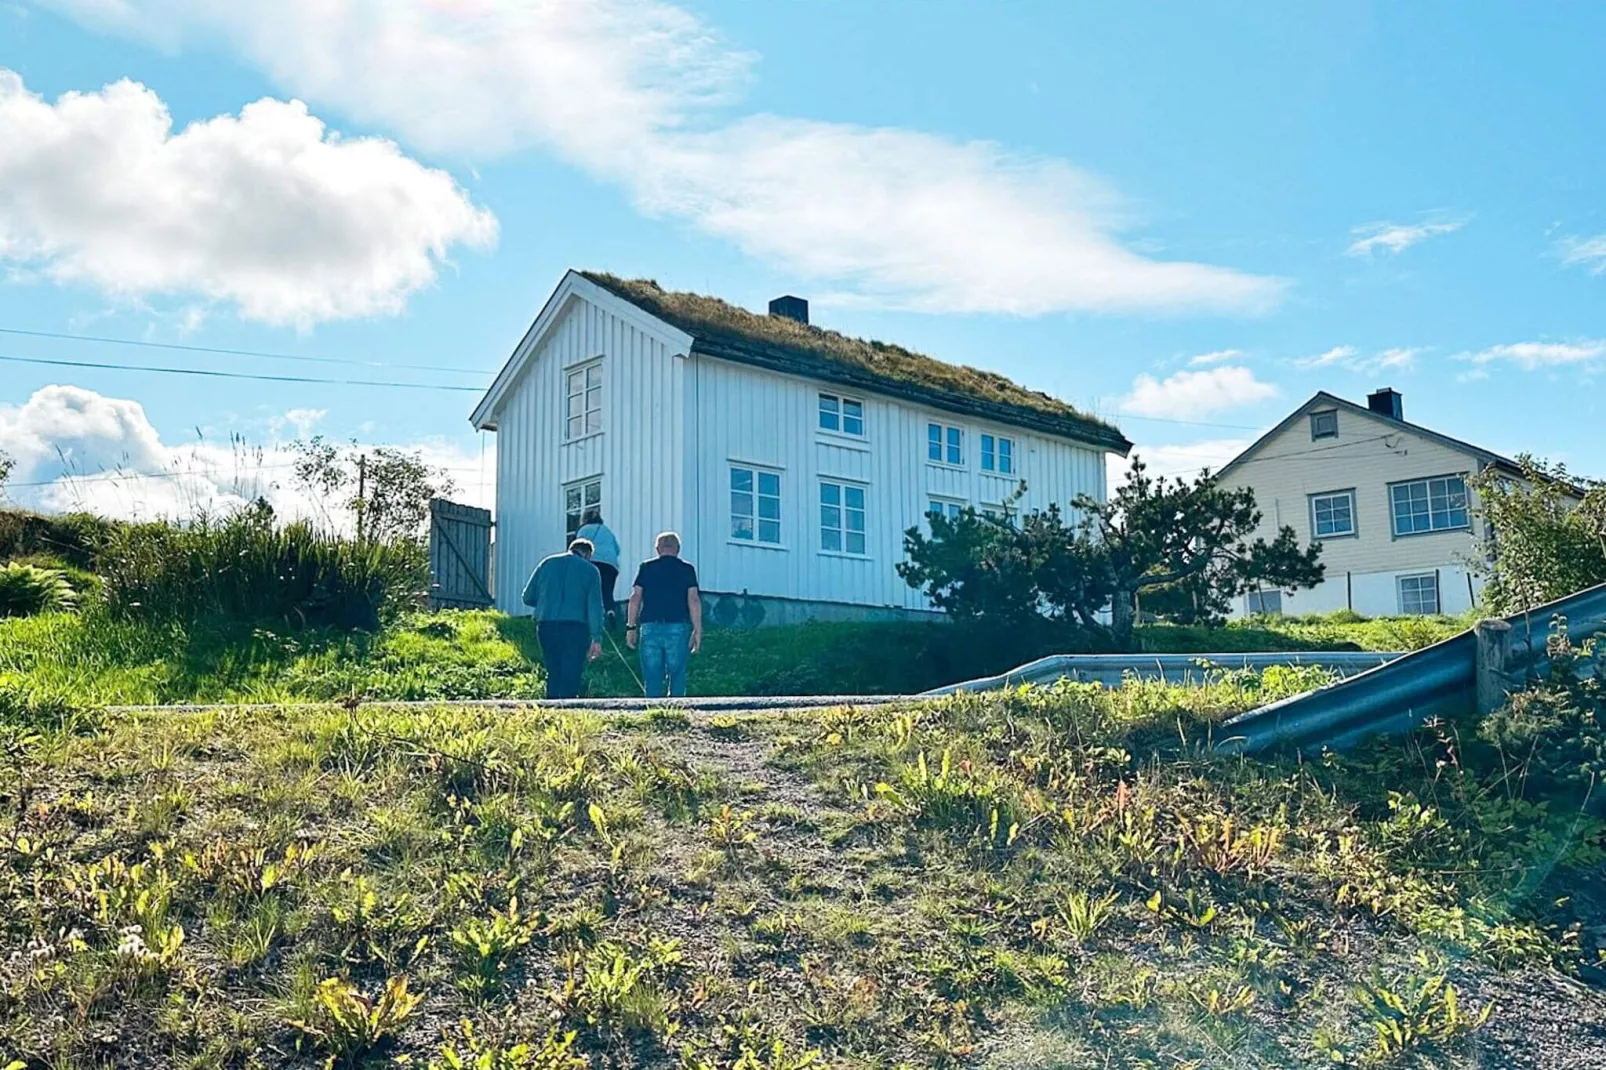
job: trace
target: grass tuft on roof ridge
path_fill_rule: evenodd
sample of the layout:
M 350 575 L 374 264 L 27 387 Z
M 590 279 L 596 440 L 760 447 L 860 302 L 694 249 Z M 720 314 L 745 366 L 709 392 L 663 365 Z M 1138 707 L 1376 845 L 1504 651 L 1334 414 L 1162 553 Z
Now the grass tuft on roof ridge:
M 981 416 L 1104 444 L 1124 454 L 1131 446 L 1116 427 L 1044 392 L 1028 389 L 995 372 L 946 362 L 895 344 L 857 338 L 783 317 L 756 313 L 716 297 L 665 289 L 654 279 L 624 279 L 605 272 L 579 271 L 584 278 L 695 337 L 709 355 L 728 356 L 732 347 L 749 350 L 755 345 L 781 351 L 790 358 L 815 362 L 826 379 L 833 370 L 895 394 L 918 395 L 940 407 L 975 412 Z M 962 408 L 967 399 L 979 404 Z

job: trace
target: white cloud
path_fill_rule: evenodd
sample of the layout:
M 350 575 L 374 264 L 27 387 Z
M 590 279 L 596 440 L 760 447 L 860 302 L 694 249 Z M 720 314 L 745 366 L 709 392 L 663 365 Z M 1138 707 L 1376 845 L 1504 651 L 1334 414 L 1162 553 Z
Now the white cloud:
M 1136 376 L 1130 393 L 1119 403 L 1122 413 L 1137 416 L 1185 419 L 1245 406 L 1275 397 L 1280 392 L 1275 385 L 1257 379 L 1250 368 L 1228 365 L 1197 371 L 1179 371 L 1161 380 L 1147 373 Z
M 1497 345 L 1475 352 L 1460 354 L 1457 359 L 1468 361 L 1477 365 L 1487 365 L 1497 363 L 1510 363 L 1530 371 L 1545 368 L 1572 366 L 1591 366 L 1606 361 L 1606 340 L 1584 340 L 1570 343 L 1532 342 Z
M 338 137 L 300 103 L 264 99 L 174 132 L 170 111 L 152 90 L 126 79 L 92 93 L 66 93 L 53 104 L 27 91 L 19 75 L 0 71 L 0 260 L 62 281 L 88 283 L 115 295 L 192 294 L 233 303 L 246 319 L 302 326 L 325 320 L 397 313 L 413 293 L 433 282 L 438 266 L 454 245 L 489 246 L 496 238 L 495 218 L 472 204 L 448 173 L 423 166 L 383 139 Z
M 389 129 L 431 150 L 490 155 L 536 145 L 556 153 L 589 173 L 621 187 L 643 212 L 692 224 L 805 279 L 837 289 L 823 299 L 938 311 L 1036 314 L 1059 310 L 1263 311 L 1277 301 L 1282 281 L 1206 264 L 1152 259 L 1118 240 L 1126 214 L 1104 185 L 1062 161 L 1017 155 L 988 142 L 962 142 L 918 132 L 757 114 L 729 121 L 720 109 L 737 101 L 756 58 L 726 44 L 696 16 L 661 0 L 480 0 L 452 5 L 426 0 L 54 0 L 81 19 L 177 47 L 189 40 L 222 39 L 292 92 Z
M 1217 471 L 1247 448 L 1253 440 L 1245 438 L 1207 440 L 1185 444 L 1141 444 L 1134 447 L 1133 454 L 1143 460 L 1151 477 L 1161 475 L 1191 479 L 1205 469 Z M 1131 460 L 1107 455 L 1107 478 L 1109 488 L 1112 492 L 1126 481 Z
M 1205 367 L 1223 363 L 1233 360 L 1240 359 L 1243 355 L 1241 351 L 1236 349 L 1224 349 L 1195 355 L 1188 360 L 1188 365 L 1192 367 Z
M 323 409 L 301 408 L 296 408 L 286 411 L 282 419 L 282 425 L 287 426 L 294 431 L 295 437 L 304 439 L 311 435 L 313 428 L 327 416 L 327 410 Z
M 1400 224 L 1389 222 L 1372 223 L 1352 228 L 1352 234 L 1356 239 L 1345 249 L 1348 256 L 1370 256 L 1379 249 L 1396 254 L 1431 237 L 1456 231 L 1462 228 L 1467 221 L 1463 219 L 1451 221 L 1425 222 L 1414 224 Z
M 1337 368 L 1359 373 L 1372 373 L 1388 370 L 1408 371 L 1415 368 L 1417 358 L 1424 350 L 1419 347 L 1393 347 L 1365 354 L 1356 347 L 1345 345 L 1334 347 L 1320 354 L 1293 360 L 1295 366 L 1307 370 Z
M 1581 265 L 1592 275 L 1606 274 L 1606 233 L 1587 238 L 1569 237 L 1562 240 L 1559 245 L 1564 265 Z
M 139 403 L 74 386 L 55 385 L 41 388 L 19 406 L 0 406 L 0 448 L 18 461 L 6 494 L 14 501 L 45 510 L 85 510 L 119 518 L 185 518 L 202 511 L 226 511 L 263 496 L 286 518 L 306 517 L 343 526 L 350 520 L 296 486 L 292 468 L 297 456 L 281 442 L 252 447 L 235 442 L 197 442 L 180 446 L 164 442 Z M 479 454 L 439 438 L 399 445 L 419 452 L 427 463 L 448 469 L 455 484 L 453 500 L 489 507 L 494 498 L 494 464 L 481 467 Z

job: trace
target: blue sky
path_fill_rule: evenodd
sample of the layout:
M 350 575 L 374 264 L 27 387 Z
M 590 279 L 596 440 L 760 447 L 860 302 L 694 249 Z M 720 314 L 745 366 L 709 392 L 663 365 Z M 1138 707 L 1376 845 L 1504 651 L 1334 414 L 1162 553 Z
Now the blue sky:
M 1603 475 L 1601 373 L 1606 367 L 1606 145 L 1599 133 L 1606 9 L 1597 4 L 1075 4 L 1055 2 L 616 0 L 237 0 L 0 0 L 0 278 L 0 327 L 374 362 L 375 367 L 162 351 L 0 333 L 0 356 L 180 366 L 252 373 L 485 385 L 567 266 L 592 267 L 716 294 L 753 308 L 784 291 L 812 298 L 815 322 L 999 371 L 1116 420 L 1162 472 L 1218 464 L 1318 388 L 1357 399 L 1381 384 L 1403 391 L 1407 417 L 1502 452 L 1528 451 Z M 193 378 L 0 362 L 0 446 L 23 461 L 13 496 L 40 504 L 159 509 L 229 491 L 232 434 L 267 448 L 272 480 L 284 474 L 274 443 L 301 432 L 419 446 L 452 469 L 468 498 L 485 493 L 480 441 L 466 423 L 475 393 Z M 116 468 L 194 470 L 180 481 L 84 481 L 83 475 Z

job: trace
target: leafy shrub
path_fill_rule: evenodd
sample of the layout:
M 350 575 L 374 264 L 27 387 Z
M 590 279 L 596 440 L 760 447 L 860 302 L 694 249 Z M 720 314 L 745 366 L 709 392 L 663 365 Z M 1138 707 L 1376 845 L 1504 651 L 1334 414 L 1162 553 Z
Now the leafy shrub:
M 276 623 L 296 627 L 376 628 L 415 603 L 427 584 L 427 558 L 421 545 L 410 541 L 360 543 L 300 522 L 278 526 L 268 508 L 258 506 L 220 518 L 202 517 L 183 527 L 160 522 L 115 528 L 107 538 L 101 562 L 106 602 L 114 614 L 146 620 L 197 620 L 215 617 Z
M 1606 775 L 1606 684 L 1602 677 L 1597 637 L 1574 648 L 1562 620 L 1547 641 L 1551 677 L 1544 685 L 1513 695 L 1506 706 L 1485 718 L 1479 727 L 1479 735 L 1519 762 L 1530 780 L 1540 787 L 1586 792 Z M 1594 672 L 1580 676 L 1585 662 L 1594 662 Z
M 117 522 L 82 513 L 45 515 L 15 510 L 0 510 L 0 560 L 13 560 L 42 555 L 57 559 L 76 569 L 93 570 L 98 558 L 99 549 L 108 534 L 118 526 Z
M 0 566 L 0 617 L 27 616 L 43 612 L 63 611 L 71 608 L 77 603 L 77 595 L 63 573 L 26 564 L 11 563 Z
M 396 1031 L 418 1006 L 423 997 L 408 992 L 406 977 L 388 979 L 381 994 L 376 998 L 367 997 L 354 985 L 338 978 L 329 978 L 320 983 L 316 992 L 314 1012 L 310 1019 L 292 1021 L 292 1025 L 314 1041 L 328 1053 L 328 1065 L 354 1065 L 361 1056 Z

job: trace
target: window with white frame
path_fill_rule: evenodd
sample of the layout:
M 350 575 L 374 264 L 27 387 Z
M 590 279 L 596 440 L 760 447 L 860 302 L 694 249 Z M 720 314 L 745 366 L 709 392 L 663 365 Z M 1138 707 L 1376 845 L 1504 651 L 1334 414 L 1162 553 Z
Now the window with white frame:
M 860 437 L 864 436 L 864 403 L 859 400 L 821 392 L 818 396 L 819 411 L 818 424 L 820 429 Z
M 1312 524 L 1313 538 L 1320 539 L 1350 536 L 1355 535 L 1354 492 L 1347 490 L 1311 496 Z
M 963 433 L 962 429 L 933 422 L 928 424 L 928 460 L 954 466 L 963 466 Z
M 866 489 L 856 484 L 822 480 L 820 484 L 820 528 L 821 550 L 860 555 L 867 553 L 866 534 Z
M 1250 615 L 1280 615 L 1282 611 L 1282 592 L 1278 590 L 1249 591 L 1246 596 L 1247 602 L 1246 608 Z
M 957 520 L 962 514 L 965 508 L 963 503 L 950 500 L 933 498 L 928 501 L 927 517 L 945 516 L 950 520 Z
M 1437 615 L 1440 611 L 1438 577 L 1435 572 L 1413 575 L 1402 575 L 1397 578 L 1399 612 L 1403 615 Z
M 781 541 L 781 486 L 779 473 L 749 466 L 730 465 L 730 493 L 731 535 L 733 539 L 777 546 Z
M 1015 470 L 1014 459 L 1015 448 L 1013 440 L 1007 437 L 984 434 L 980 436 L 980 461 L 982 470 L 1002 474 L 1013 474 Z
M 599 477 L 570 484 L 564 488 L 565 504 L 566 544 L 574 538 L 580 527 L 584 524 L 586 515 L 594 510 L 600 513 L 602 502 L 602 481 Z
M 1470 528 L 1467 490 L 1464 478 L 1458 475 L 1425 479 L 1390 485 L 1393 534 L 1399 536 Z
M 581 368 L 572 369 L 567 374 L 565 438 L 574 439 L 601 431 L 602 405 L 602 366 L 599 361 Z

